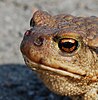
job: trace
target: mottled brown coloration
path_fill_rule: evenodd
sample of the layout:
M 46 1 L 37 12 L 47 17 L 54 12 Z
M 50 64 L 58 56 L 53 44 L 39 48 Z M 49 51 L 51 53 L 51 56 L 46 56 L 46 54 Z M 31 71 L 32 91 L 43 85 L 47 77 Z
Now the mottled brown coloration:
M 66 15 L 64 14 L 60 15 L 52 16 L 46 12 L 42 11 L 38 11 L 36 12 L 35 12 L 33 17 L 30 22 L 31 28 L 31 29 L 26 32 L 20 47 L 26 64 L 38 73 L 40 77 L 48 88 L 58 94 L 62 95 L 66 95 L 70 96 L 75 99 L 80 100 L 80 98 L 84 100 L 98 100 L 98 55 L 97 57 L 98 49 L 98 18 L 94 16 L 90 17 L 77 17 L 70 15 Z M 78 98 L 76 97 L 79 96 Z

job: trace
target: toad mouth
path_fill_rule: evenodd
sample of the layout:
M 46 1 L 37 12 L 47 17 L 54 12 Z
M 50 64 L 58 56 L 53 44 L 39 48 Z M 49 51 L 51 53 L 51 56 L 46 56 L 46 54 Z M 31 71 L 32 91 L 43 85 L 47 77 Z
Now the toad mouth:
M 60 69 L 56 68 L 50 67 L 43 64 L 39 64 L 35 62 L 30 60 L 29 58 L 24 55 L 23 56 L 25 61 L 27 65 L 31 68 L 36 71 L 36 70 L 41 69 L 41 70 L 45 70 L 57 73 L 58 74 L 64 76 L 69 76 L 76 79 L 80 79 L 86 75 L 84 73 L 83 75 L 76 73 L 67 71 L 61 68 L 62 69 L 58 68 Z

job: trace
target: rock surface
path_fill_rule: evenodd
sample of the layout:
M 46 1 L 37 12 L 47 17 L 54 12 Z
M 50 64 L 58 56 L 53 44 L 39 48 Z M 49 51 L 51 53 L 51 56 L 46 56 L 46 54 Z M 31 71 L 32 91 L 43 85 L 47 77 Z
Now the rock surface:
M 41 81 L 37 78 L 36 73 L 33 72 L 24 65 L 24 62 L 21 54 L 19 49 L 20 43 L 22 39 L 24 33 L 29 27 L 29 23 L 30 19 L 35 11 L 39 9 L 47 11 L 52 14 L 54 15 L 56 14 L 65 13 L 74 15 L 79 16 L 98 16 L 98 0 L 0 0 L 0 100 L 45 100 L 70 100 L 66 97 L 59 96 L 51 92 L 43 85 Z

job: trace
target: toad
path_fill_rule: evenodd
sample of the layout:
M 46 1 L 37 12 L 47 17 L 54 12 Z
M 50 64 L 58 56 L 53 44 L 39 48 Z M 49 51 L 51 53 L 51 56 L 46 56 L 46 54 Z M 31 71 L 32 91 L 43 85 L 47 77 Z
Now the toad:
M 48 13 L 47 12 L 38 10 L 39 11 L 36 11 L 31 19 L 30 24 L 30 29 L 25 32 L 20 48 L 24 59 L 26 64 L 33 70 L 35 70 L 46 86 L 52 91 L 58 94 L 72 97 L 73 100 L 98 100 L 98 49 L 97 51 L 98 45 L 98 17 L 93 16 L 89 17 L 77 17 L 69 14 L 62 14 L 53 16 Z

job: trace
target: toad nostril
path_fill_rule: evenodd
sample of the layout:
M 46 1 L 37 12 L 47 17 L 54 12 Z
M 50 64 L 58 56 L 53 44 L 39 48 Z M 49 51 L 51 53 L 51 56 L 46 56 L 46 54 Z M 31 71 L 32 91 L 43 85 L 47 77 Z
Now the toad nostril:
M 27 30 L 25 33 L 25 36 L 29 36 L 31 32 L 31 30 Z
M 37 46 L 41 46 L 43 44 L 44 38 L 40 37 L 39 37 L 34 40 L 34 44 Z

